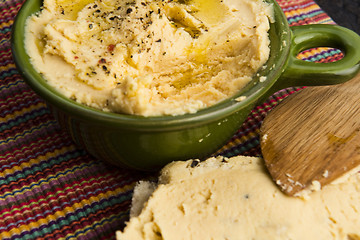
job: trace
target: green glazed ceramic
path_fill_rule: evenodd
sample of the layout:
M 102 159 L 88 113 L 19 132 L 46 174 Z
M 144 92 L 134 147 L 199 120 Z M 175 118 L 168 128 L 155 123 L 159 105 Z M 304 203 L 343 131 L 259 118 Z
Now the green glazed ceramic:
M 103 112 L 98 110 L 81 105 L 63 96 L 50 87 L 38 72 L 34 70 L 24 49 L 24 25 L 27 17 L 41 9 L 42 0 L 27 0 L 19 12 L 13 25 L 12 40 L 13 57 L 19 71 L 29 86 L 46 101 L 61 126 L 69 131 L 74 141 L 95 157 L 115 165 L 148 171 L 155 170 L 174 160 L 184 160 L 192 158 L 204 158 L 215 152 L 234 134 L 244 121 L 253 107 L 278 90 L 292 86 L 327 85 L 340 83 L 350 79 L 359 71 L 360 51 L 360 36 L 349 30 L 335 25 L 312 25 L 293 27 L 289 27 L 285 16 L 275 0 L 266 0 L 274 5 L 275 21 L 271 26 L 269 33 L 271 42 L 271 52 L 270 57 L 264 68 L 258 73 L 248 85 L 234 96 L 216 105 L 200 111 L 194 114 L 188 114 L 181 116 L 143 117 Z M 315 63 L 299 60 L 295 57 L 299 52 L 314 47 L 335 47 L 343 51 L 345 57 L 339 61 L 331 63 Z M 240 101 L 235 99 L 241 96 L 245 96 L 246 100 Z M 259 81 L 262 76 L 266 77 L 265 81 Z

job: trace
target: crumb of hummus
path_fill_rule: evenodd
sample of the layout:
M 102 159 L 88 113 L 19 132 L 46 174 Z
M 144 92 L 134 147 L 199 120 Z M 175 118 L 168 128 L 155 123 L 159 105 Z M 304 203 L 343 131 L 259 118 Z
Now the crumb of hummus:
M 265 63 L 269 56 L 269 41 L 268 32 L 273 11 L 272 6 L 259 0 L 77 0 L 44 0 L 42 11 L 33 15 L 27 19 L 25 45 L 33 66 L 44 76 L 48 83 L 64 95 L 80 103 L 106 111 L 147 116 L 176 115 L 196 112 L 201 109 L 215 104 L 233 95 L 251 80 L 253 76 Z

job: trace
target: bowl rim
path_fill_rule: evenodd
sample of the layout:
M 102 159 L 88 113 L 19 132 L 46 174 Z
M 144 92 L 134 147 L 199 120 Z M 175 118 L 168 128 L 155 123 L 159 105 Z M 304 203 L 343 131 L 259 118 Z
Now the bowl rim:
M 266 68 L 262 68 L 247 85 L 231 97 L 221 101 L 215 105 L 199 110 L 195 113 L 189 113 L 181 115 L 171 116 L 152 116 L 148 117 L 118 113 L 107 112 L 81 104 L 63 95 L 48 84 L 32 66 L 30 62 L 24 46 L 25 24 L 27 17 L 41 9 L 42 4 L 42 0 L 26 0 L 20 9 L 14 21 L 11 36 L 11 46 L 13 58 L 16 66 L 19 72 L 23 77 L 25 81 L 38 95 L 44 99 L 46 103 L 51 105 L 71 116 L 78 119 L 95 124 L 102 124 L 106 123 L 108 126 L 124 128 L 128 129 L 155 130 L 187 128 L 211 122 L 218 121 L 227 117 L 238 111 L 256 103 L 259 97 L 266 93 L 280 76 L 286 64 L 290 50 L 291 32 L 285 15 L 276 0 L 263 0 L 273 5 L 274 22 L 270 23 L 270 31 L 282 30 L 276 44 L 280 46 L 280 53 L 274 49 L 274 39 L 270 39 L 270 56 L 268 60 L 265 64 Z M 273 65 L 269 67 L 268 62 L 271 60 L 277 59 Z M 260 76 L 266 76 L 265 81 L 260 81 Z M 236 99 L 241 96 L 247 97 L 241 101 Z

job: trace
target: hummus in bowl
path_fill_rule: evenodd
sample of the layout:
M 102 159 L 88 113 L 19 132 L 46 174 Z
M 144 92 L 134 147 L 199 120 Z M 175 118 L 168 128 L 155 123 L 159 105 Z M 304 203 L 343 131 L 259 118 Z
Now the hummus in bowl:
M 260 0 L 78 0 L 73 1 L 63 0 L 44 0 L 42 12 L 30 17 L 27 22 L 25 40 L 27 52 L 35 69 L 43 75 L 50 85 L 67 97 L 85 105 L 106 111 L 146 116 L 179 115 L 192 113 L 215 104 L 233 95 L 250 82 L 254 75 L 266 62 L 270 53 L 268 33 L 273 16 L 273 6 Z
M 212 105 L 198 110 L 191 108 L 187 105 L 184 109 L 192 110 L 184 114 L 175 111 L 176 106 L 160 109 L 155 117 L 153 110 L 148 109 L 146 114 L 127 114 L 125 109 L 121 109 L 121 113 L 112 111 L 106 100 L 109 95 L 114 103 L 133 100 L 134 106 L 145 106 L 149 100 L 142 105 L 135 104 L 142 99 L 152 99 L 145 95 L 157 88 L 145 88 L 144 94 L 134 94 L 140 91 L 143 85 L 152 84 L 151 78 L 127 78 L 119 85 L 110 82 L 108 86 L 115 86 L 105 94 L 95 95 L 102 99 L 104 106 L 97 107 L 82 103 L 72 95 L 65 95 L 68 91 L 64 91 L 46 78 L 46 73 L 41 72 L 33 63 L 30 51 L 43 53 L 48 39 L 37 38 L 36 45 L 30 50 L 24 40 L 38 35 L 29 33 L 28 28 L 32 18 L 39 18 L 47 9 L 42 0 L 26 0 L 19 12 L 12 27 L 12 53 L 17 68 L 26 82 L 48 105 L 61 127 L 69 132 L 73 140 L 95 157 L 115 165 L 147 171 L 157 170 L 172 161 L 207 157 L 215 152 L 231 138 L 248 116 L 253 107 L 276 91 L 286 87 L 297 86 L 334 84 L 348 80 L 356 74 L 360 65 L 360 37 L 352 31 L 338 26 L 328 25 L 317 25 L 290 27 L 283 12 L 275 0 L 264 0 L 264 5 L 259 1 L 244 0 L 250 4 L 255 2 L 266 9 L 270 5 L 273 11 L 273 19 L 266 14 L 266 23 L 263 27 L 269 26 L 267 37 L 262 39 L 270 49 L 267 60 L 263 65 L 259 62 L 259 69 L 248 63 L 247 68 L 252 75 L 251 81 L 247 83 L 237 82 L 244 85 L 231 96 Z M 192 56 L 195 67 L 191 70 L 183 72 L 174 90 L 178 91 L 190 86 L 185 76 L 205 71 L 197 68 L 210 59 L 211 54 L 222 55 L 221 49 L 214 44 L 213 48 L 191 45 L 193 49 L 175 47 L 174 51 L 188 49 L 185 56 Z M 341 49 L 345 54 L 344 58 L 332 64 L 320 64 L 301 61 L 295 57 L 301 50 L 324 45 Z M 74 16 L 87 6 L 93 11 L 95 1 L 75 1 L 54 1 L 50 9 L 57 9 L 55 2 L 60 4 L 59 15 L 68 11 L 68 19 L 63 20 L 65 25 L 74 21 Z M 79 73 L 71 69 L 60 56 L 50 52 L 55 50 L 47 49 L 52 58 L 40 60 L 40 65 L 52 61 L 49 75 L 59 73 L 70 78 Z M 76 83 L 62 85 L 64 89 L 69 88 L 74 92 L 79 92 L 83 99 L 90 99 L 94 97 L 91 93 L 102 86 L 98 83 L 90 86 L 92 78 L 85 79 L 85 85 L 77 78 Z M 116 64 L 108 58 L 94 55 L 93 59 L 89 57 L 88 61 L 100 66 L 97 70 L 105 76 L 108 74 L 114 77 L 114 72 L 107 72 L 109 64 Z M 73 34 L 89 34 L 92 29 L 97 30 L 93 22 L 88 22 L 83 25 L 84 32 L 67 32 L 67 27 L 62 28 L 69 36 L 65 40 L 71 39 Z M 200 32 L 186 28 L 182 34 L 195 42 L 201 39 Z M 213 8 L 223 12 L 209 1 L 203 7 L 209 6 L 207 17 L 218 14 Z M 165 41 L 155 38 L 154 45 L 161 56 L 166 56 L 160 48 Z M 111 53 L 118 47 L 107 43 L 102 51 Z M 128 99 L 119 95 L 123 89 L 130 89 Z M 235 85 L 220 81 L 217 86 L 224 88 Z M 80 59 L 79 55 L 69 52 L 69 59 Z M 250 25 L 249 32 L 261 31 L 260 25 L 255 28 Z M 141 65 L 149 72 L 156 65 Z M 227 64 L 239 64 L 229 62 L 233 56 L 222 59 Z M 185 98 L 180 100 L 179 106 L 189 104 Z M 227 43 L 226 39 L 221 46 L 237 47 Z M 125 15 L 135 13 L 134 9 L 124 12 Z M 203 91 L 206 86 L 199 84 L 197 88 Z M 174 29 L 182 29 L 179 24 L 177 20 Z M 234 42 L 236 34 L 228 32 Z M 136 58 L 132 57 L 138 62 L 146 61 L 142 58 Z M 206 28 L 199 28 L 207 35 Z M 127 61 L 132 64 L 130 53 Z M 80 44 L 82 48 L 92 44 Z M 213 72 L 219 65 L 213 64 Z M 178 68 L 186 67 L 187 61 Z M 201 73 L 196 80 L 201 81 Z M 168 65 L 172 62 L 162 60 Z M 202 50 L 209 55 L 201 54 Z M 128 68 L 133 72 L 136 68 Z M 158 64 L 159 68 L 166 65 Z M 255 18 L 251 15 L 245 18 Z M 112 21 L 110 15 L 107 21 Z M 118 95 L 111 93 L 119 91 Z M 203 3 L 193 0 L 198 4 Z M 260 54 L 259 57 L 267 57 Z

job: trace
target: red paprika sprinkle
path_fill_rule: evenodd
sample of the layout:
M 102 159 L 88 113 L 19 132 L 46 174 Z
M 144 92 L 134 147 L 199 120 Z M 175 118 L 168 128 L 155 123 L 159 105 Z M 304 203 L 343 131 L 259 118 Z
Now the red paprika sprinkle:
M 114 44 L 110 44 L 109 46 L 108 44 L 108 51 L 110 52 L 114 51 L 115 47 L 115 45 Z

